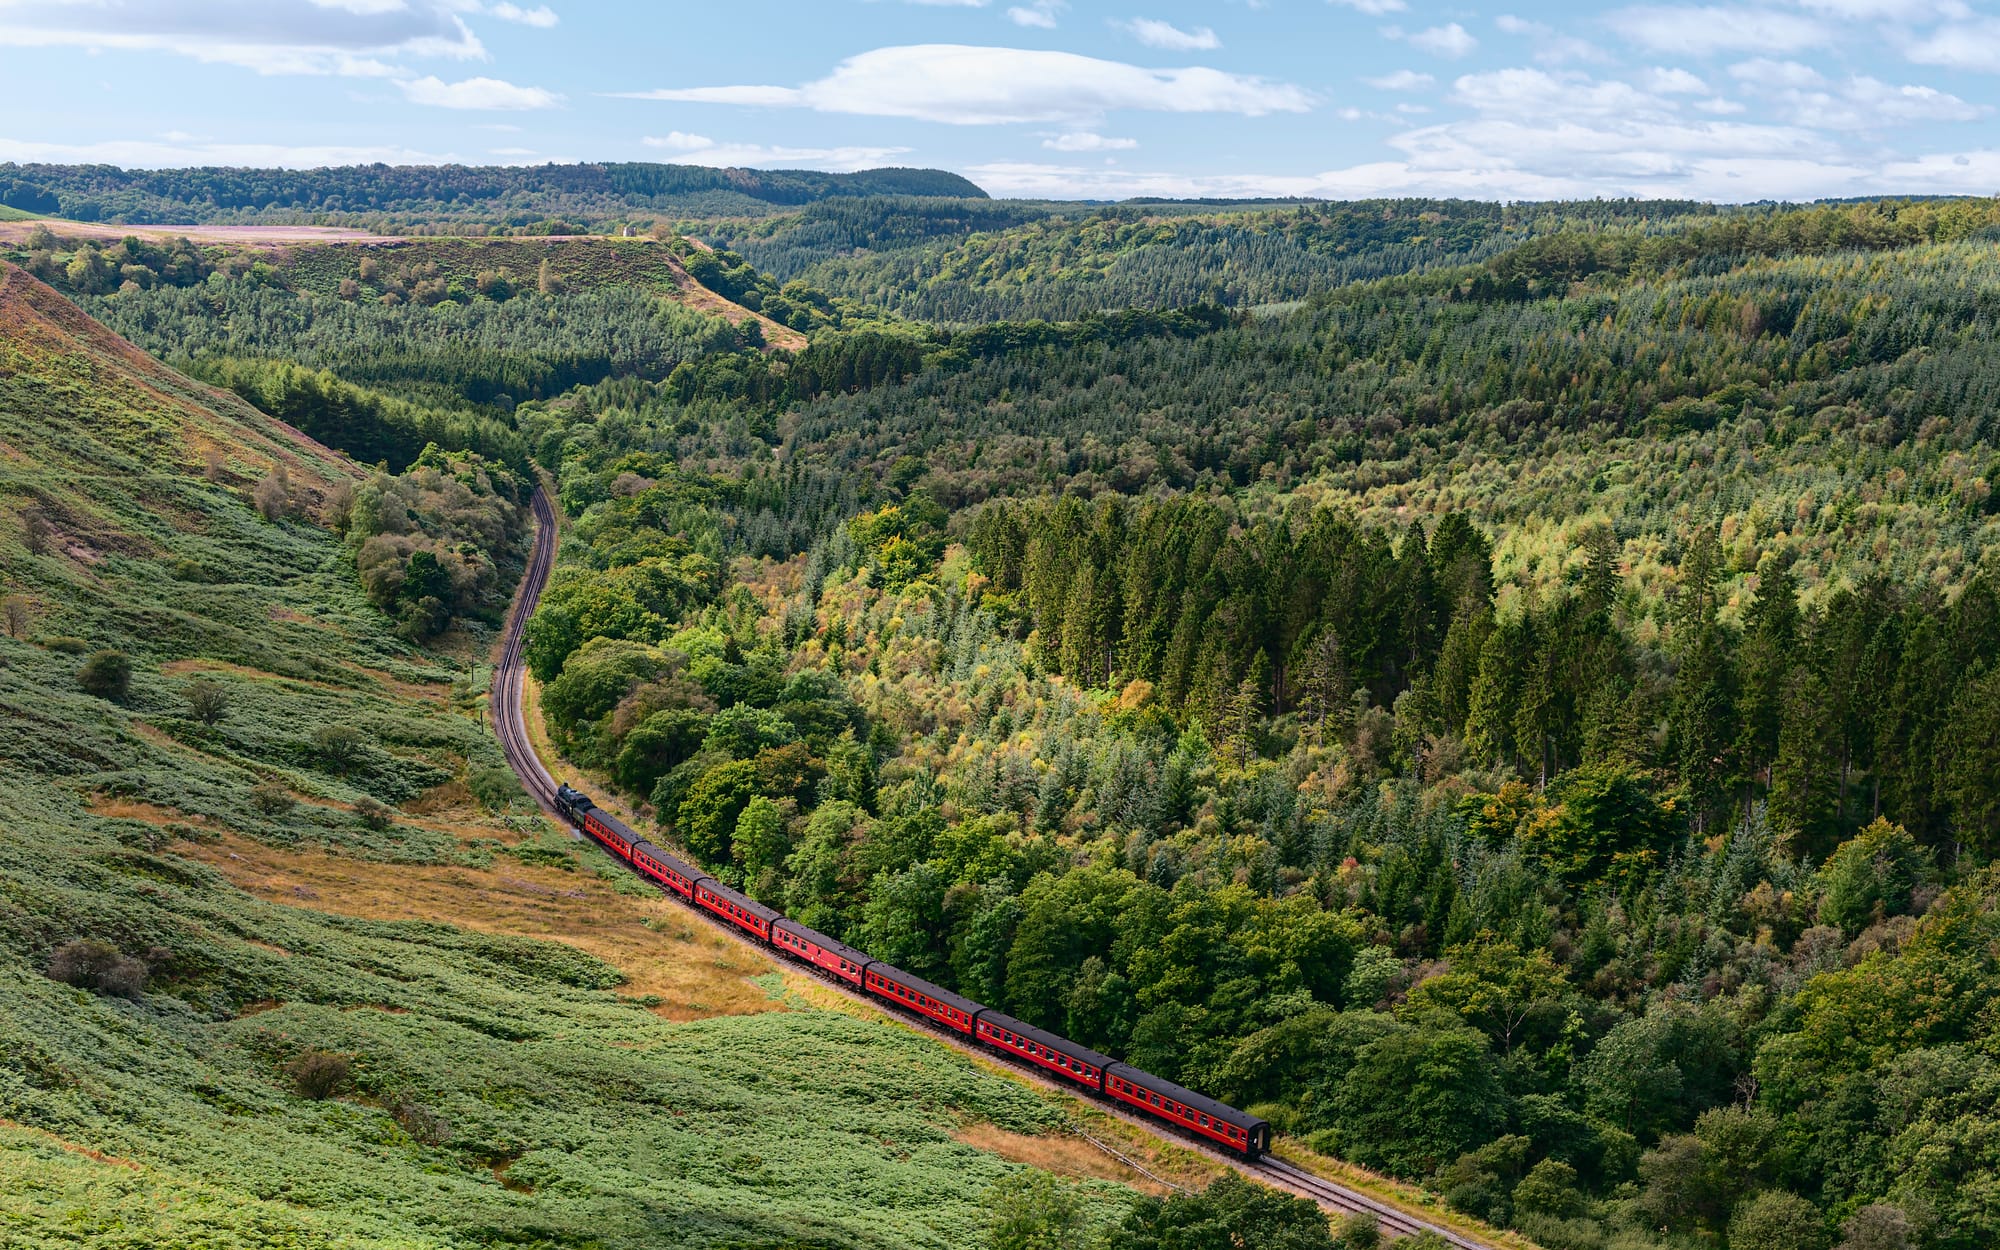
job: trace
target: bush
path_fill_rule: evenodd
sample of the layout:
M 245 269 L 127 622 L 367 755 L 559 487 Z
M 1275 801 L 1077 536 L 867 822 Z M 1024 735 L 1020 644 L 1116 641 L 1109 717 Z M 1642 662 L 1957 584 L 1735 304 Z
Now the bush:
M 503 810 L 526 794 L 518 779 L 510 768 L 499 766 L 475 768 L 468 771 L 466 781 L 468 787 L 483 806 L 492 811 Z
M 205 679 L 199 679 L 190 683 L 184 693 L 190 716 L 203 725 L 212 727 L 220 722 L 227 714 L 230 702 L 229 692 L 218 683 Z
M 266 520 L 275 522 L 285 517 L 291 509 L 291 494 L 288 476 L 282 465 L 276 465 L 266 477 L 254 488 L 253 497 L 256 509 Z
M 39 508 L 29 508 L 21 514 L 24 547 L 32 554 L 41 555 L 49 551 L 55 531 L 44 513 Z
M 1517 1218 L 1514 1227 L 1544 1250 L 1605 1250 L 1606 1238 L 1602 1228 L 1596 1221 L 1585 1218 L 1566 1218 L 1531 1212 L 1523 1212 Z
M 1358 1212 L 1350 1214 L 1341 1220 L 1335 1231 L 1336 1244 L 1343 1250 L 1377 1250 L 1382 1240 L 1377 1217 L 1370 1213 Z
M 1578 1174 L 1572 1166 L 1554 1159 L 1544 1159 L 1533 1166 L 1514 1189 L 1513 1200 L 1518 1211 L 1566 1219 L 1581 1215 L 1585 1205 L 1585 1199 L 1578 1185 Z
M 151 970 L 144 961 L 121 953 L 116 946 L 95 939 L 77 939 L 60 946 L 52 953 L 46 972 L 51 979 L 99 993 L 132 999 L 140 998 Z
M 96 652 L 89 656 L 78 675 L 78 683 L 84 691 L 96 697 L 120 703 L 128 696 L 132 671 L 130 660 L 121 650 L 105 649 Z
M 1734 1213 L 1729 1224 L 1729 1244 L 1733 1247 L 1755 1247 L 1759 1250 L 1824 1250 L 1827 1242 L 1823 1220 L 1817 1208 L 1806 1199 L 1782 1190 L 1768 1190 L 1741 1204 Z
M 360 761 L 366 746 L 366 739 L 360 731 L 348 725 L 328 725 L 316 730 L 312 737 L 313 748 L 323 763 L 338 773 L 344 774 Z
M 365 796 L 354 805 L 354 811 L 357 817 L 364 826 L 374 831 L 383 831 L 392 827 L 395 822 L 396 813 L 392 808 L 372 798 Z
M 27 632 L 32 619 L 32 603 L 25 595 L 13 594 L 0 601 L 0 617 L 4 617 L 4 626 L 9 637 L 18 638 L 23 637 Z
M 287 788 L 274 783 L 264 783 L 253 788 L 249 794 L 250 803 L 259 812 L 268 817 L 278 817 L 287 814 L 297 806 L 298 800 Z
M 63 635 L 44 636 L 39 641 L 40 645 L 49 650 L 72 655 L 82 655 L 88 651 L 89 645 L 84 639 Z
M 389 1105 L 390 1114 L 413 1139 L 423 1144 L 436 1146 L 446 1144 L 453 1137 L 450 1123 L 430 1109 L 406 1095 L 399 1095 Z
M 347 1085 L 351 1071 L 351 1061 L 347 1056 L 318 1049 L 311 1049 L 289 1064 L 285 1070 L 299 1095 L 318 1102 L 333 1097 Z

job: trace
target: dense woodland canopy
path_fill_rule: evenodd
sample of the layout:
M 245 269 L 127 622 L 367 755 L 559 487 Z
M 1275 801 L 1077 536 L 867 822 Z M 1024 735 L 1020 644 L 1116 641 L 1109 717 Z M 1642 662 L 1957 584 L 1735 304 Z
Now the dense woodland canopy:
M 1449 1205 L 1557 1247 L 1979 1247 L 1999 1239 L 2000 901 L 2000 429 L 2000 261 L 1990 200 L 1728 210 L 1669 204 L 1494 206 L 1441 203 L 1103 211 L 904 198 L 836 201 L 725 233 L 716 284 L 761 299 L 799 278 L 832 309 L 799 352 L 771 352 L 608 280 L 579 290 L 365 303 L 170 255 L 109 290 L 87 258 L 72 289 L 133 338 L 396 468 L 416 436 L 409 488 L 444 509 L 448 478 L 513 497 L 466 452 L 546 473 L 569 520 L 562 562 L 529 633 L 549 731 L 583 777 L 621 794 L 713 873 L 918 975 L 1258 1112 L 1320 1149 L 1432 1188 Z M 1172 1245 L 1174 1220 L 1237 1219 L 1225 1195 L 1137 1210 L 1105 1245 Z M 1062 1220 L 1059 1201 L 1001 1199 L 1005 1225 Z M 389 341 L 421 343 L 400 373 L 368 363 Z M 380 602 L 415 632 L 430 618 L 399 590 Z M 410 576 L 420 550 L 398 548 L 380 567 Z
M 466 227 L 566 226 L 538 233 L 575 233 L 588 226 L 660 214 L 760 214 L 833 196 L 981 196 L 984 192 L 963 178 L 943 171 L 889 168 L 843 174 L 785 170 L 769 171 L 642 163 L 523 166 L 358 166 L 304 170 L 211 167 L 132 171 L 104 165 L 17 164 L 0 162 L 0 204 L 77 220 L 136 224 L 290 224 L 447 226 L 445 233 L 483 233 Z

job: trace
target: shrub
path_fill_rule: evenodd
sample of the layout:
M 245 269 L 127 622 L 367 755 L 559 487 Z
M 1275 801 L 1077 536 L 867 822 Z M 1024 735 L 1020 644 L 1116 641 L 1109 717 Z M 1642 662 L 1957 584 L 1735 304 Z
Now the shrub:
M 140 997 L 149 975 L 149 968 L 144 961 L 121 953 L 114 945 L 95 939 L 77 939 L 60 946 L 52 953 L 46 974 L 54 980 L 103 994 L 135 999 Z
M 78 683 L 84 691 L 96 697 L 121 703 L 129 692 L 132 668 L 129 658 L 121 651 L 106 648 L 89 656 L 78 675 Z
M 1084 1218 L 1082 1207 L 1068 1185 L 1045 1172 L 1022 1172 L 996 1183 L 985 1197 L 988 1217 L 986 1244 L 994 1250 L 1053 1250 L 1077 1244 L 1083 1238 Z
M 38 555 L 46 554 L 51 546 L 54 530 L 46 515 L 38 508 L 31 508 L 22 512 L 23 544 L 30 553 Z
M 351 1071 L 351 1061 L 347 1056 L 318 1049 L 311 1049 L 289 1064 L 285 1070 L 299 1095 L 318 1102 L 333 1097 L 347 1085 Z
M 373 798 L 364 796 L 353 806 L 356 816 L 364 826 L 372 830 L 381 831 L 389 829 L 395 823 L 395 813 L 393 809 Z
M 1516 1210 L 1567 1219 L 1582 1214 L 1586 1202 L 1578 1186 L 1577 1171 L 1569 1165 L 1554 1159 L 1544 1159 L 1532 1167 L 1515 1188 L 1513 1199 Z
M 484 807 L 494 811 L 503 810 L 517 799 L 526 795 L 512 769 L 502 766 L 491 766 L 471 769 L 466 776 L 467 786 Z
M 204 678 L 190 683 L 184 692 L 190 716 L 203 725 L 212 727 L 220 722 L 227 714 L 230 702 L 229 692 L 218 683 Z
M 359 730 L 347 725 L 328 725 L 315 731 L 312 740 L 314 750 L 325 764 L 336 772 L 344 774 L 360 761 L 367 742 Z
M 286 516 L 291 509 L 290 485 L 287 473 L 282 465 L 276 465 L 266 477 L 262 479 L 254 489 L 253 498 L 256 509 L 266 520 L 275 522 Z
M 1913 1250 L 1920 1239 L 1920 1230 L 1908 1214 L 1897 1206 L 1885 1204 L 1870 1204 L 1855 1211 L 1842 1226 L 1844 1238 L 1836 1250 Z
M 89 645 L 84 639 L 63 635 L 44 636 L 39 642 L 46 649 L 66 654 L 81 655 L 89 651 Z
M 1769 1190 L 1757 1195 L 1737 1208 L 1729 1223 L 1728 1243 L 1734 1247 L 1755 1247 L 1759 1250 L 1823 1250 L 1827 1243 L 1823 1221 L 1817 1208 L 1806 1199 L 1782 1190 Z
M 1337 1245 L 1343 1250 L 1379 1250 L 1381 1236 L 1377 1217 L 1370 1213 L 1357 1212 L 1344 1217 L 1336 1228 L 1335 1237 Z
M 4 616 L 5 627 L 9 637 L 20 638 L 27 633 L 32 617 L 32 605 L 25 595 L 13 594 L 0 601 L 0 616 Z
M 436 1146 L 447 1144 L 453 1135 L 449 1122 L 432 1110 L 407 1095 L 399 1095 L 389 1103 L 390 1114 L 413 1139 L 423 1144 Z
M 287 814 L 297 806 L 297 799 L 288 789 L 275 783 L 263 783 L 253 788 L 249 794 L 249 801 L 256 810 L 267 817 L 277 817 Z

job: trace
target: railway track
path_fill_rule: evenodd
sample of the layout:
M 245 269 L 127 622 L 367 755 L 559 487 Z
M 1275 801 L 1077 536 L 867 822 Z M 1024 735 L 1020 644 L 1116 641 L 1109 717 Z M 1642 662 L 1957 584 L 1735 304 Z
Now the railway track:
M 552 572 L 559 538 L 559 517 L 544 487 L 538 487 L 531 501 L 537 527 L 529 559 L 506 625 L 500 660 L 494 675 L 490 703 L 496 734 L 507 762 L 538 805 L 553 816 L 556 784 L 534 749 L 527 730 L 524 690 L 525 629 Z M 1252 1163 L 1128 1112 L 1108 1101 L 1093 1099 L 1093 1105 L 1125 1122 L 1199 1152 L 1217 1162 L 1311 1200 L 1333 1214 L 1372 1214 L 1385 1235 L 1398 1238 L 1431 1231 L 1459 1250 L 1491 1250 L 1495 1248 L 1416 1217 L 1392 1205 L 1320 1177 L 1272 1154 Z M 969 1055 L 1001 1063 L 1042 1087 L 1082 1096 L 1074 1086 L 1060 1084 L 1035 1069 L 988 1048 L 979 1048 L 911 1013 L 893 1012 L 894 1018 L 919 1028 Z M 806 968 L 824 984 L 878 1010 L 888 1010 L 885 1004 L 814 968 Z M 739 931 L 723 924 L 696 907 L 689 910 L 717 932 L 754 947 Z
M 555 816 L 556 780 L 550 776 L 533 747 L 527 731 L 524 695 L 524 661 L 525 630 L 552 571 L 559 539 L 559 518 L 545 487 L 538 485 L 530 503 L 537 523 L 531 551 L 505 629 L 500 660 L 494 674 L 489 702 L 496 734 L 506 761 L 543 811 Z

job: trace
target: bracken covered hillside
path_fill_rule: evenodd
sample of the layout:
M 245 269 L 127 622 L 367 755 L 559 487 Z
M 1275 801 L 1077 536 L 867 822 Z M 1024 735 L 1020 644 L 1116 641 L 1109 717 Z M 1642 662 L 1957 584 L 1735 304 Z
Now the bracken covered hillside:
M 443 458 L 404 477 L 369 475 L 244 404 L 156 365 L 18 271 L 0 278 L 0 942 L 0 1240 L 11 1246 L 955 1246 L 985 1187 L 1014 1167 L 957 1140 L 969 1127 L 1036 1132 L 1052 1114 L 1034 1097 L 881 1022 L 811 1008 L 766 965 L 677 920 L 664 901 L 620 895 L 581 851 L 510 801 L 462 654 L 479 650 L 476 620 L 422 650 L 364 592 L 347 545 L 315 518 L 340 512 L 350 490 L 406 500 L 419 524 L 452 479 L 487 481 L 476 460 Z M 577 946 L 519 937 L 567 924 Z M 1123 1190 L 1095 1184 L 1081 1198 L 1106 1209 Z

